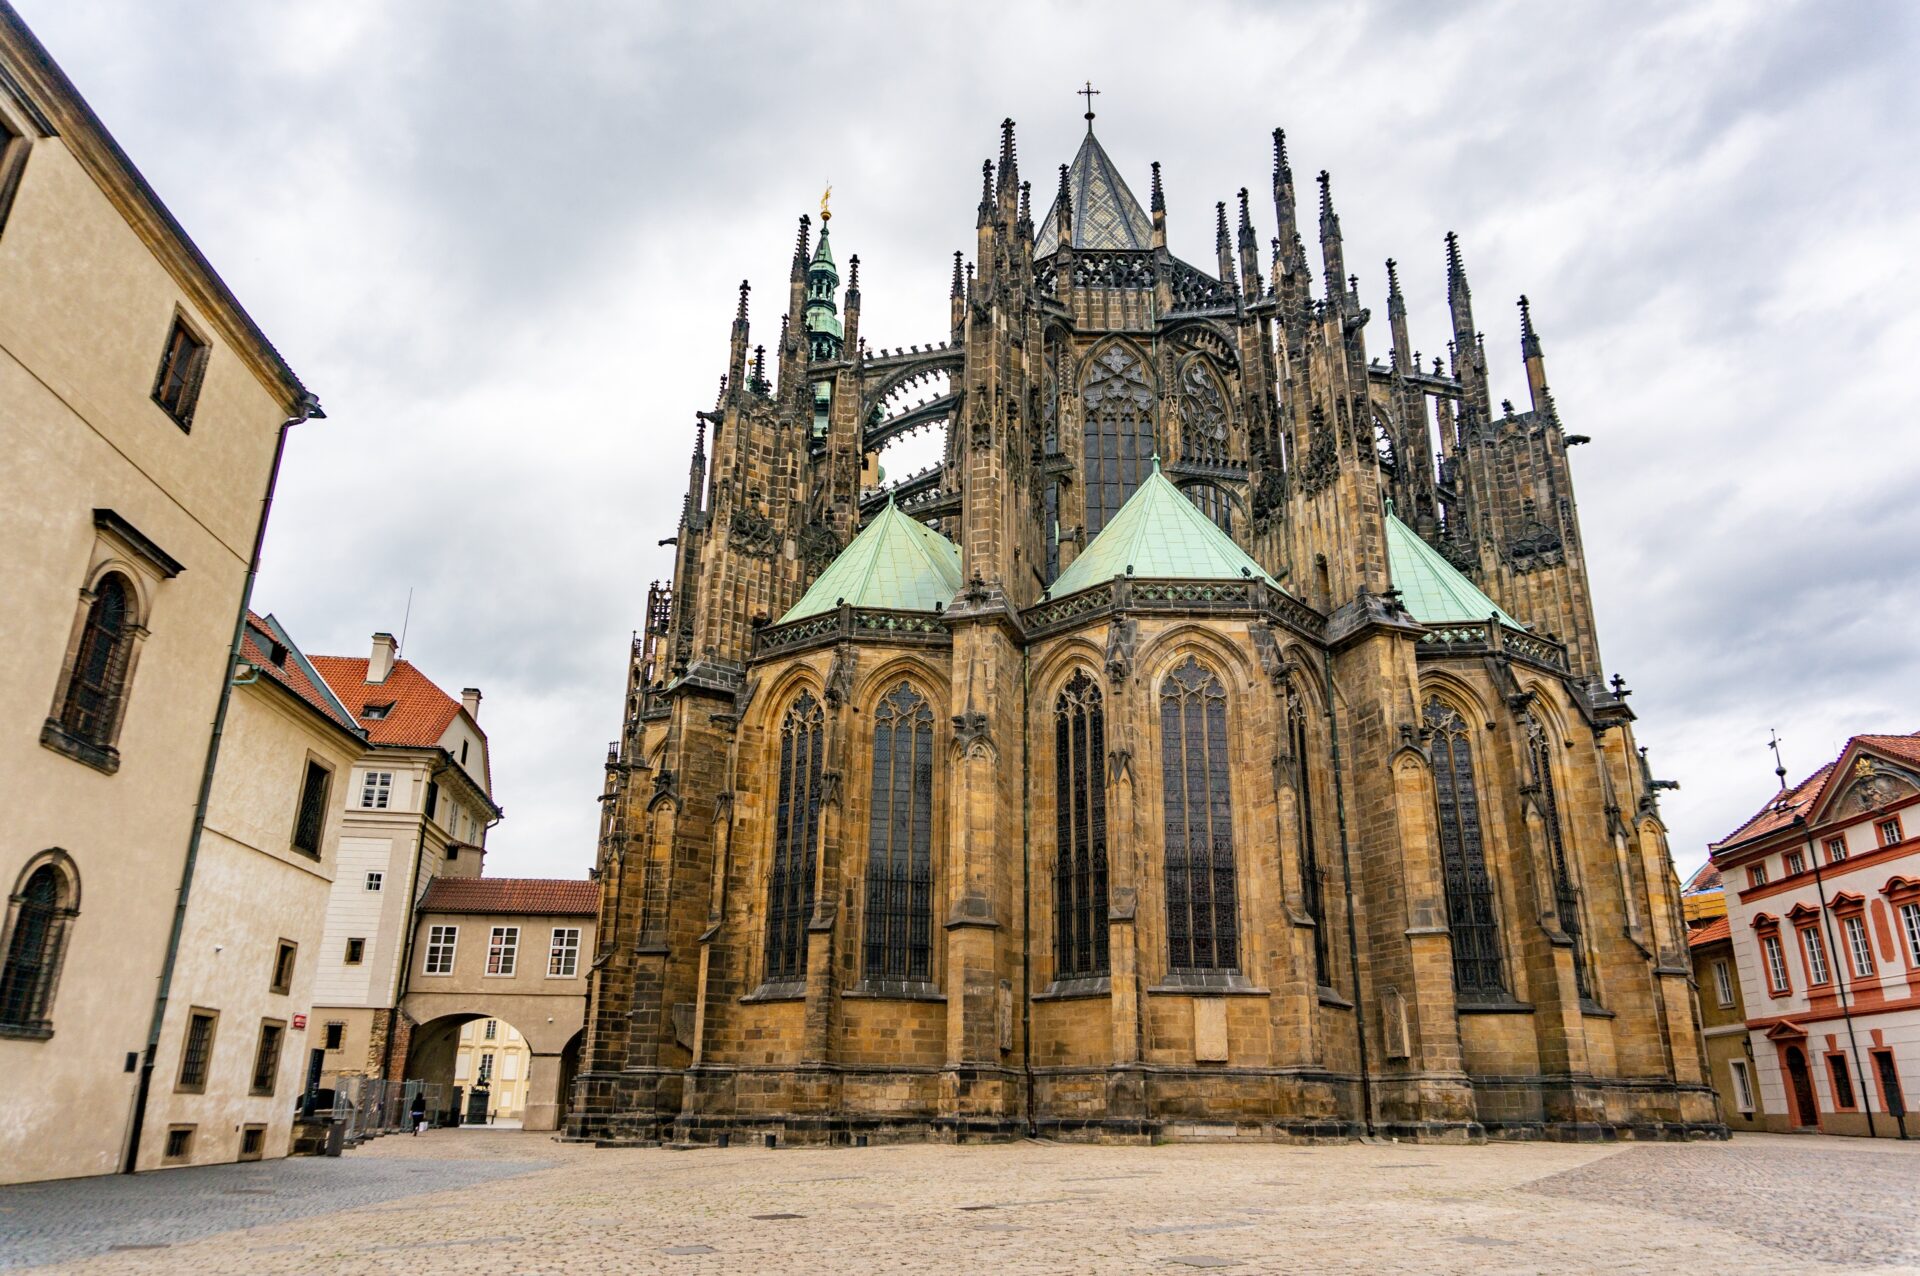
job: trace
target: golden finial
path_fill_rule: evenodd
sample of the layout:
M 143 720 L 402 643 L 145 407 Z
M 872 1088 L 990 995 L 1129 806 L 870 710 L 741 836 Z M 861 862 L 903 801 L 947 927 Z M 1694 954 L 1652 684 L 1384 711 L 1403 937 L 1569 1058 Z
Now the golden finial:
M 830 181 L 823 192 L 820 203 L 820 217 L 823 224 L 830 220 L 829 200 L 831 193 L 831 186 Z

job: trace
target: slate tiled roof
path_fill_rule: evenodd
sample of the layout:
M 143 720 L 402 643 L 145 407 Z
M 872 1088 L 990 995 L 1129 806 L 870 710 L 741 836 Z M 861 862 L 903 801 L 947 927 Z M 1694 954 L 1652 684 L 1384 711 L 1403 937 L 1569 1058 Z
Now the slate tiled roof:
M 904 513 L 890 502 L 853 540 L 820 575 L 795 606 L 779 618 L 782 623 L 833 610 L 842 600 L 850 606 L 925 611 L 950 603 L 962 584 L 959 550 L 947 538 Z
M 1393 587 L 1400 591 L 1403 606 L 1423 625 L 1486 622 L 1490 616 L 1497 616 L 1502 623 L 1517 629 L 1525 629 L 1405 523 L 1389 512 L 1385 517 L 1390 574 Z
M 1729 941 L 1731 932 L 1729 918 L 1723 915 L 1690 930 L 1688 940 L 1690 948 L 1699 948 L 1713 943 Z
M 271 615 L 263 617 L 249 610 L 242 643 L 241 658 L 258 669 L 261 675 L 281 685 L 334 725 L 354 734 L 362 734 L 351 713 L 295 644 L 277 619 Z M 273 658 L 276 645 L 280 648 L 281 659 L 277 664 Z
M 600 895 L 598 883 L 588 880 L 499 878 L 434 878 L 429 882 L 419 910 L 444 913 L 596 916 Z
M 322 676 L 366 730 L 371 744 L 410 747 L 437 747 L 462 706 L 451 697 L 407 661 L 398 659 L 386 680 L 377 684 L 366 682 L 369 660 L 365 657 L 316 656 L 311 659 Z M 366 717 L 368 706 L 392 705 L 383 718 Z
M 1069 194 L 1072 204 L 1072 244 L 1077 249 L 1150 250 L 1153 226 L 1090 127 L 1068 171 Z M 1035 258 L 1049 255 L 1059 247 L 1058 195 L 1036 232 Z
M 1148 476 L 1050 588 L 1051 595 L 1060 597 L 1131 572 L 1135 577 L 1234 581 L 1254 577 L 1278 588 L 1277 583 L 1161 473 L 1157 460 Z

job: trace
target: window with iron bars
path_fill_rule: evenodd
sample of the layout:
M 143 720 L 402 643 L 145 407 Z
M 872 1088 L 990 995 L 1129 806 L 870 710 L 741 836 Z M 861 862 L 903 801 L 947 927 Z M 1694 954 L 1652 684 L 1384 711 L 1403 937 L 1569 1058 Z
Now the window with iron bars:
M 865 911 L 864 976 L 871 980 L 929 980 L 932 974 L 932 936 L 933 714 L 926 700 L 904 681 L 883 697 L 873 714 L 873 745 Z

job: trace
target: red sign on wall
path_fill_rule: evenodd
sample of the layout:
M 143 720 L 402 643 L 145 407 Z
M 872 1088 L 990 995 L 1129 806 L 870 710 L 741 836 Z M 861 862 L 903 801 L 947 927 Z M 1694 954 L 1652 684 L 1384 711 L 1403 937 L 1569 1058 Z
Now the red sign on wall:
M 307 1014 L 295 1014 L 292 1019 L 292 1027 L 296 1030 L 303 1030 L 307 1025 Z

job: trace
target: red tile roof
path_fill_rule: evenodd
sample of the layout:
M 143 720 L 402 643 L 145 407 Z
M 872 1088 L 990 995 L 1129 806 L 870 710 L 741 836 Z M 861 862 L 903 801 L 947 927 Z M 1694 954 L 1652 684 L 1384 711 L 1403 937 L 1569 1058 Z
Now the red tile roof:
M 347 731 L 357 733 L 357 725 L 323 683 L 317 682 L 310 672 L 311 667 L 276 619 L 261 616 L 249 610 L 241 648 L 241 658 L 257 667 L 264 676 L 281 685 L 333 724 Z M 272 659 L 275 645 L 283 647 L 279 664 Z
M 461 708 L 461 704 L 406 661 L 398 659 L 383 683 L 367 683 L 368 657 L 313 656 L 311 660 L 334 691 L 358 717 L 372 744 L 430 748 L 438 746 Z M 391 705 L 385 717 L 372 719 L 366 715 L 370 706 Z
M 1808 815 L 1818 805 L 1840 762 L 1856 745 L 1920 766 L 1920 732 L 1909 735 L 1887 735 L 1865 734 L 1852 737 L 1837 757 L 1787 792 L 1775 796 L 1752 817 L 1728 836 L 1710 845 L 1711 852 L 1750 841 L 1792 824 L 1796 815 Z
M 597 915 L 600 896 L 599 885 L 591 880 L 484 878 L 435 878 L 430 881 L 420 907 L 422 911 L 453 913 L 590 916 Z
M 1696 948 L 1717 942 L 1730 941 L 1730 920 L 1723 915 L 1692 929 L 1688 936 L 1690 948 Z

